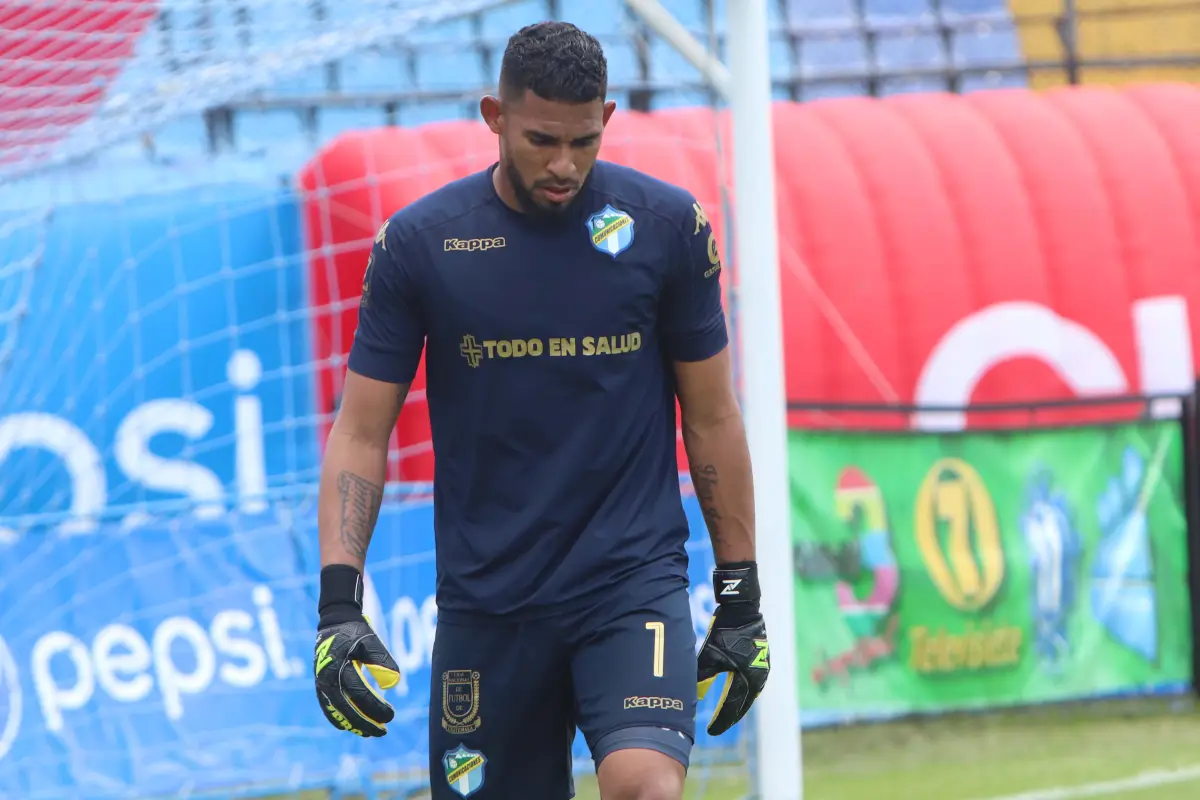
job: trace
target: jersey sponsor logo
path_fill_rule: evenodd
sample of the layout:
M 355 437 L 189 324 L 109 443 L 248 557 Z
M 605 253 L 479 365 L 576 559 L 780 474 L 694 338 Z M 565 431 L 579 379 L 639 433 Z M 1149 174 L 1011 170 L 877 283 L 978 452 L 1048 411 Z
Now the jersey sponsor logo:
M 591 215 L 587 220 L 586 224 L 590 240 L 594 248 L 615 258 L 622 252 L 630 247 L 634 239 L 634 220 L 629 214 L 607 204 L 603 209 Z
M 527 339 L 490 339 L 480 340 L 470 333 L 461 337 L 459 350 L 470 368 L 477 368 L 485 360 L 506 360 L 545 356 L 562 357 L 618 355 L 636 352 L 642 348 L 642 337 L 639 331 L 629 333 L 605 336 L 531 338 Z
M 480 672 L 470 670 L 447 670 L 442 675 L 443 713 L 442 727 L 449 733 L 459 735 L 470 733 L 482 726 L 479 712 L 480 698 Z
M 480 252 L 507 247 L 505 237 L 493 237 L 491 238 L 481 238 L 465 239 L 449 238 L 444 241 L 444 252 Z
M 474 368 L 479 367 L 483 356 L 483 350 L 479 343 L 472 334 L 467 334 L 462 337 L 460 347 L 460 352 L 467 361 L 469 367 Z
M 487 759 L 481 752 L 469 749 L 460 743 L 457 748 L 445 753 L 442 760 L 447 782 L 451 789 L 463 797 L 467 797 L 479 790 L 483 785 Z
M 623 710 L 638 709 L 660 709 L 678 711 L 684 711 L 683 703 L 680 699 L 662 697 L 642 696 L 632 696 L 624 699 Z

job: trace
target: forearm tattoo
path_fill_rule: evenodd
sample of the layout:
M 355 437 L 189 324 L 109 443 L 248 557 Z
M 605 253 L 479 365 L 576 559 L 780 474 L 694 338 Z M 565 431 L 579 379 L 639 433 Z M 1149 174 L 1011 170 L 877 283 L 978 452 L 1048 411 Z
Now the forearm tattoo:
M 338 477 L 338 487 L 341 500 L 341 518 L 340 535 L 342 543 L 348 553 L 359 559 L 365 559 L 367 550 L 377 519 L 383 495 L 383 487 L 344 470 Z
M 691 471 L 693 486 L 712 541 L 716 544 L 722 537 L 721 523 L 722 518 L 717 507 L 716 498 L 716 489 L 718 482 L 718 476 L 716 466 L 709 464 L 692 466 Z

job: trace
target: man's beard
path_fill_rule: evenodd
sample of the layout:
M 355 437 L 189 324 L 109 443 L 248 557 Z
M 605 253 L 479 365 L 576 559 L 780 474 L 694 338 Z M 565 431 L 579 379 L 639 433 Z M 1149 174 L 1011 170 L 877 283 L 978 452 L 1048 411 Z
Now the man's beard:
M 512 160 L 507 160 L 506 173 L 518 204 L 526 215 L 538 222 L 552 224 L 563 224 L 568 218 L 568 212 L 574 208 L 582 193 L 578 190 L 566 203 L 555 205 L 545 205 L 538 203 L 533 194 L 533 190 L 525 185 Z

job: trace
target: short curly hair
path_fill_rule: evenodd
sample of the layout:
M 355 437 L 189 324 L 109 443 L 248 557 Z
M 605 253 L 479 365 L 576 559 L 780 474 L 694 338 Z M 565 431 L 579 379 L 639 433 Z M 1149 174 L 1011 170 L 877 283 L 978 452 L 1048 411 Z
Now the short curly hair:
M 595 37 L 567 22 L 549 21 L 526 26 L 510 37 L 503 56 L 499 83 L 502 96 L 523 96 L 526 89 L 546 100 L 574 103 L 586 103 L 607 97 L 607 63 L 601 45 Z

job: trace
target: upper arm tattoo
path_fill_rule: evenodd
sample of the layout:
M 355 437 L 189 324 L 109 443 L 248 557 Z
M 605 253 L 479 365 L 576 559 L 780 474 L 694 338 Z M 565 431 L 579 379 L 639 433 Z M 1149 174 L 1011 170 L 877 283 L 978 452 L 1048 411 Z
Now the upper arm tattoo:
M 338 477 L 338 488 L 341 499 L 341 515 L 340 538 L 348 553 L 357 558 L 364 559 L 376 524 L 383 495 L 383 487 L 366 480 L 359 476 L 347 471 L 342 471 Z

